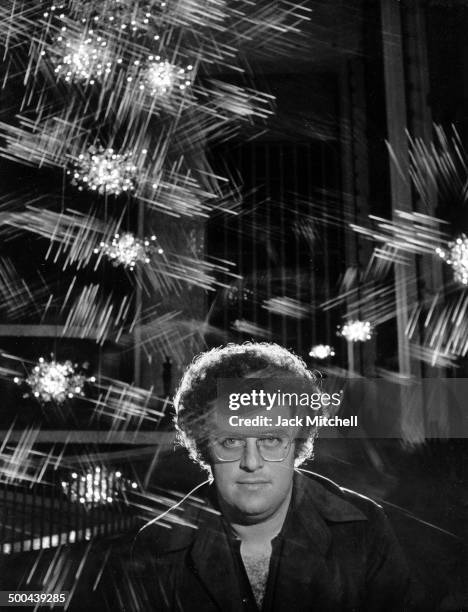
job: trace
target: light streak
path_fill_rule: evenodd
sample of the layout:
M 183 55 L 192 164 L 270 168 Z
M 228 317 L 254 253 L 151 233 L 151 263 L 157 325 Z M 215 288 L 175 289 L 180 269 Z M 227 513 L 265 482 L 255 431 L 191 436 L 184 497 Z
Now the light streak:
M 273 313 L 284 316 L 288 316 L 297 319 L 304 319 L 310 312 L 309 308 L 297 300 L 286 296 L 270 298 L 264 301 L 263 308 Z

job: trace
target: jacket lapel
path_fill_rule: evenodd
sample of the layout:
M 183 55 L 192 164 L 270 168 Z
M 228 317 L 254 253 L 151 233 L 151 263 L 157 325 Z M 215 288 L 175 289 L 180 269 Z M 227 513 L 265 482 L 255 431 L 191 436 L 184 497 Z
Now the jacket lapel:
M 306 517 L 295 507 L 288 516 L 280 545 L 280 561 L 272 599 L 272 610 L 279 612 L 283 610 L 293 610 L 299 612 L 310 610 L 311 594 L 311 586 L 326 579 L 327 569 L 325 556 L 330 544 L 331 537 L 328 528 L 323 520 L 312 506 L 308 508 Z
M 154 560 L 157 556 L 163 559 L 169 552 L 186 551 L 189 569 L 222 612 L 237 612 L 242 608 L 242 604 L 234 558 L 221 515 L 215 507 L 213 491 L 211 486 L 206 486 L 202 492 L 204 503 L 191 498 L 184 503 L 182 515 L 175 509 L 171 511 L 171 522 L 177 526 L 169 529 L 163 528 L 158 521 L 145 527 L 140 533 L 136 545 L 138 549 L 137 560 L 146 570 L 146 575 L 154 575 Z M 180 608 L 184 610 L 196 610 L 201 609 L 196 598 L 190 590 L 184 591 L 183 583 L 178 582 L 180 575 L 177 568 L 174 585 Z
M 296 473 L 295 478 L 295 490 L 292 504 L 283 529 L 279 567 L 271 599 L 273 612 L 278 612 L 288 609 L 297 612 L 310 611 L 312 604 L 314 609 L 320 610 L 324 609 L 333 610 L 333 603 L 336 599 L 336 575 L 327 555 L 332 542 L 330 523 L 367 520 L 357 508 L 312 480 Z
M 223 612 L 237 612 L 242 608 L 242 604 L 234 558 L 228 538 L 221 517 L 211 515 L 200 525 L 190 553 L 192 565 L 192 569 L 216 603 Z

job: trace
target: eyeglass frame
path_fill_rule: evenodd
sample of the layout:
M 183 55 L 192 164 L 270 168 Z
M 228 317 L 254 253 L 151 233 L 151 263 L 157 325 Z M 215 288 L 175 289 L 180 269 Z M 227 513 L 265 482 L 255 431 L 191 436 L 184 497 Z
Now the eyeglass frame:
M 279 463 L 284 461 L 288 455 L 292 443 L 295 439 L 288 436 L 260 436 L 262 437 L 249 436 L 238 438 L 234 436 L 226 436 L 229 438 L 246 441 L 245 442 L 242 447 L 242 451 L 241 455 L 237 458 L 233 459 L 224 459 L 218 456 L 215 450 L 215 444 L 213 444 L 219 440 L 214 439 L 210 442 L 209 446 L 212 450 L 217 460 L 223 463 L 230 463 L 241 460 L 244 454 L 247 447 L 247 440 L 250 438 L 255 439 L 256 443 L 257 450 L 263 461 Z M 274 437 L 283 438 L 287 439 L 287 444 L 284 448 L 284 456 L 280 459 L 266 459 L 263 455 L 260 447 L 258 443 L 264 437 Z

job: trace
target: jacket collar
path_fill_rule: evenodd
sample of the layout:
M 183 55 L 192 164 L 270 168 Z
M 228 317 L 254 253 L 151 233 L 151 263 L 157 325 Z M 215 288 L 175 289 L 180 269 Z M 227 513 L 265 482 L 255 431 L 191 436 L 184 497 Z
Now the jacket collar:
M 307 597 L 307 586 L 304 576 L 310 582 L 314 575 L 321 576 L 327 574 L 325 556 L 332 539 L 330 527 L 337 523 L 367 520 L 366 516 L 355 506 L 347 500 L 339 487 L 327 479 L 312 473 L 308 476 L 295 472 L 292 501 L 280 536 L 282 549 L 281 571 L 275 588 L 283 599 L 281 605 L 288 603 L 287 609 L 302 610 Z M 227 530 L 222 517 L 215 507 L 213 499 L 214 487 L 208 484 L 200 493 L 211 499 L 206 505 L 188 499 L 184 513 L 177 513 L 179 525 L 172 529 L 164 529 L 152 546 L 153 554 L 160 556 L 172 551 L 188 549 L 188 561 L 194 571 L 223 612 L 232 612 L 242 609 L 237 579 L 237 573 Z M 179 524 L 182 517 L 185 524 Z M 279 601 L 278 597 L 274 597 L 275 602 Z M 284 601 L 285 596 L 290 599 Z
M 292 501 L 284 527 L 292 532 L 287 535 L 294 537 L 294 524 L 291 530 L 287 526 L 299 519 L 309 537 L 317 545 L 317 539 L 325 552 L 325 543 L 330 537 L 328 524 L 367 520 L 366 516 L 354 505 L 345 499 L 342 489 L 330 480 L 312 472 L 307 472 L 307 476 L 297 470 L 294 476 L 294 485 Z M 219 537 L 227 537 L 222 518 L 215 501 L 214 486 L 206 484 L 198 493 L 196 498 L 187 498 L 183 507 L 170 512 L 167 518 L 165 528 L 161 529 L 162 525 L 157 522 L 148 525 L 143 532 L 153 537 L 158 534 L 157 550 L 158 556 L 194 545 L 196 550 L 204 554 L 207 544 L 200 544 L 210 535 L 214 534 L 213 543 L 220 544 Z M 204 499 L 202 503 L 199 496 Z
M 287 531 L 286 537 L 295 541 L 297 537 L 297 531 L 293 525 L 299 521 L 302 525 L 309 541 L 324 555 L 328 548 L 331 538 L 329 524 L 356 521 L 366 521 L 367 517 L 355 506 L 344 498 L 342 489 L 330 480 L 316 474 L 309 472 L 310 478 L 299 472 L 296 471 L 294 485 L 294 499 L 290 511 L 295 520 L 286 520 L 285 527 Z
M 295 489 L 297 493 L 297 499 L 296 504 L 300 505 L 304 503 L 312 505 L 324 519 L 332 523 L 367 520 L 367 517 L 353 504 L 345 499 L 344 490 L 332 481 L 322 476 L 307 470 L 297 470 L 295 474 Z

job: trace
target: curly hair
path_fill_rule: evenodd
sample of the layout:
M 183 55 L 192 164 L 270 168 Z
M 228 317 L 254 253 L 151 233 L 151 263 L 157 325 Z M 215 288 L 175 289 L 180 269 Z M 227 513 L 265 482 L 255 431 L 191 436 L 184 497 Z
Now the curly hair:
M 191 458 L 211 474 L 206 444 L 209 427 L 209 418 L 212 413 L 212 407 L 217 395 L 217 380 L 223 378 L 266 378 L 274 376 L 289 376 L 310 384 L 313 389 L 318 390 L 320 386 L 318 377 L 308 369 L 304 361 L 299 357 L 278 344 L 265 342 L 248 342 L 241 344 L 230 343 L 225 346 L 212 349 L 196 356 L 183 375 L 174 398 L 175 415 L 174 419 L 178 442 L 187 449 Z M 295 465 L 298 466 L 312 456 L 314 443 L 318 428 L 306 425 L 296 439 L 295 452 Z

